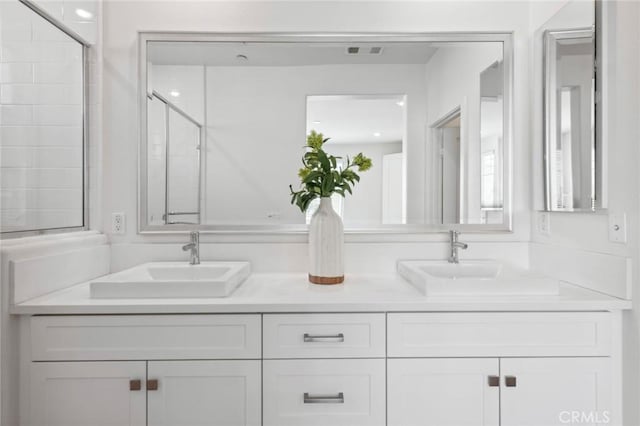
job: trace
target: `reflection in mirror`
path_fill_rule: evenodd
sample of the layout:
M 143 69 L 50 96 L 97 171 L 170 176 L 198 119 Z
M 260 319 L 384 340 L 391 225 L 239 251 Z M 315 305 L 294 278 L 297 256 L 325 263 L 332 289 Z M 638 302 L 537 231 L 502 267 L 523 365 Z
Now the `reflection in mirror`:
M 508 127 L 504 98 L 510 88 L 504 53 L 511 51 L 509 34 L 421 37 L 381 36 L 355 41 L 334 36 L 308 37 L 279 41 L 277 35 L 261 40 L 216 40 L 214 36 L 180 36 L 142 34 L 141 65 L 145 92 L 140 196 L 142 230 L 186 229 L 187 224 L 201 224 L 201 229 L 282 230 L 304 229 L 314 208 L 303 214 L 289 204 L 289 185 L 296 182 L 307 133 L 314 129 L 328 137 L 327 151 L 346 160 L 361 151 L 373 160 L 373 167 L 362 179 L 352 197 L 334 199 L 334 209 L 342 215 L 346 230 L 410 229 L 438 229 L 458 224 L 494 225 L 493 229 L 509 229 L 511 215 L 505 210 L 508 184 L 505 180 L 505 131 Z M 453 110 L 458 110 L 454 121 L 444 120 Z
M 439 206 L 439 215 L 438 223 L 443 224 L 456 223 L 460 223 L 461 195 L 460 185 L 461 179 L 461 167 L 460 142 L 461 132 L 460 128 L 461 118 L 461 112 L 459 106 L 433 126 L 435 130 L 434 134 L 437 139 L 436 145 L 440 152 L 440 168 L 435 185 L 438 198 L 438 202 L 434 205 Z
M 505 146 L 503 142 L 505 129 L 503 93 L 505 88 L 502 44 L 493 43 L 477 43 L 470 45 L 448 46 L 438 51 L 427 65 L 428 119 L 431 124 L 428 138 L 430 143 L 426 157 L 428 202 L 426 210 L 428 223 L 446 224 L 503 224 L 508 220 L 504 208 L 504 191 Z
M 503 164 L 504 160 L 503 151 L 503 78 L 504 73 L 502 61 L 496 61 L 480 73 L 480 154 L 480 198 L 481 222 L 494 224 L 503 222 L 504 207 L 503 200 Z
M 546 131 L 547 183 L 548 188 L 547 209 L 554 211 L 595 210 L 595 149 L 594 126 L 595 119 L 594 102 L 595 83 L 594 66 L 594 34 L 592 28 L 584 30 L 549 31 L 545 33 L 546 84 L 545 99 L 547 127 Z
M 375 165 L 359 183 L 358 188 L 350 197 L 344 198 L 337 194 L 334 195 L 334 208 L 342 217 L 345 226 L 375 226 L 381 224 L 406 224 L 404 180 L 404 157 L 403 152 L 405 121 L 405 95 L 336 95 L 332 96 L 307 96 L 307 134 L 314 130 L 331 138 L 324 147 L 327 152 L 345 161 L 364 151 Z M 308 223 L 320 200 L 316 201 L 306 213 Z
M 204 114 L 204 71 L 202 67 L 190 67 L 166 65 L 158 53 L 151 51 L 157 63 L 150 64 L 147 97 L 147 105 L 148 117 L 147 121 L 148 213 L 149 224 L 199 224 L 201 219 L 200 198 L 201 165 L 200 150 L 203 131 L 202 118 Z

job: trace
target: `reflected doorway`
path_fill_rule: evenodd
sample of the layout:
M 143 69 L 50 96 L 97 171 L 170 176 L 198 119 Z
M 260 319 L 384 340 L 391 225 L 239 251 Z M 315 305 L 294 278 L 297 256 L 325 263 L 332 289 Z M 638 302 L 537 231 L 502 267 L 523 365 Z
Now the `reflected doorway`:
M 439 176 L 439 202 L 440 208 L 439 217 L 439 224 L 461 223 L 461 193 L 460 186 L 461 180 L 460 176 L 461 168 L 461 111 L 459 106 L 436 123 L 434 127 L 437 139 L 436 144 L 439 150 L 439 167 L 440 171 Z

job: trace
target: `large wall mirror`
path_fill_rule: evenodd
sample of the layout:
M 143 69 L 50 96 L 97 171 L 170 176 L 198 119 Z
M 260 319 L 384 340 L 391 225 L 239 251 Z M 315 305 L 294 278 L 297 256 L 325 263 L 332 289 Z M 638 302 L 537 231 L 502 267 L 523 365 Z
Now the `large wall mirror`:
M 543 73 L 544 77 L 544 103 L 545 141 L 544 145 L 545 183 L 545 209 L 549 211 L 570 212 L 592 212 L 601 206 L 602 153 L 596 135 L 596 91 L 597 85 L 595 61 L 596 49 L 595 25 L 596 5 L 594 1 L 574 1 L 569 3 L 547 22 L 542 33 L 544 54 Z
M 352 196 L 334 198 L 334 208 L 341 214 L 347 231 L 388 232 L 433 232 L 454 227 L 467 231 L 509 231 L 511 226 L 510 191 L 510 169 L 512 70 L 512 42 L 510 34 L 332 35 L 236 35 L 140 33 L 141 110 L 140 183 L 140 232 L 195 229 L 215 231 L 305 231 L 313 206 L 304 214 L 290 204 L 289 184 L 296 186 L 307 134 L 314 130 L 331 139 L 325 146 L 327 152 L 345 159 L 362 151 L 373 160 L 373 167 L 363 175 Z

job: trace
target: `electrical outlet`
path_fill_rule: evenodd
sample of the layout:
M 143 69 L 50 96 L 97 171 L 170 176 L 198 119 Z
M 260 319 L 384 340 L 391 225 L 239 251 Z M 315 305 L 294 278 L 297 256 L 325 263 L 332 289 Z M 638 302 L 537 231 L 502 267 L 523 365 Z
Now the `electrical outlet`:
M 546 212 L 541 212 L 539 213 L 538 214 L 538 232 L 542 235 L 547 235 L 547 236 L 551 235 L 550 213 Z
M 125 214 L 123 213 L 112 213 L 112 234 L 124 234 L 125 232 Z
M 627 243 L 626 220 L 626 213 L 615 214 L 611 213 L 613 214 L 609 214 L 609 240 L 613 242 L 622 243 Z

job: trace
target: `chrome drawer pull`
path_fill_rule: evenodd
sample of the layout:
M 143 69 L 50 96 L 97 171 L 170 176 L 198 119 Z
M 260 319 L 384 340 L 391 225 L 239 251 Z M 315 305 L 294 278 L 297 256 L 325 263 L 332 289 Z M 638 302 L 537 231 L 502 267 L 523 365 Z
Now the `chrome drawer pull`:
M 304 395 L 304 404 L 317 403 L 325 403 L 344 404 L 344 396 L 343 392 L 339 392 L 338 394 L 333 396 L 329 395 L 312 396 L 311 397 L 309 393 L 305 392 Z
M 307 333 L 304 333 L 303 338 L 305 342 L 324 342 L 329 341 L 344 342 L 344 333 L 339 333 L 335 335 L 311 335 Z

